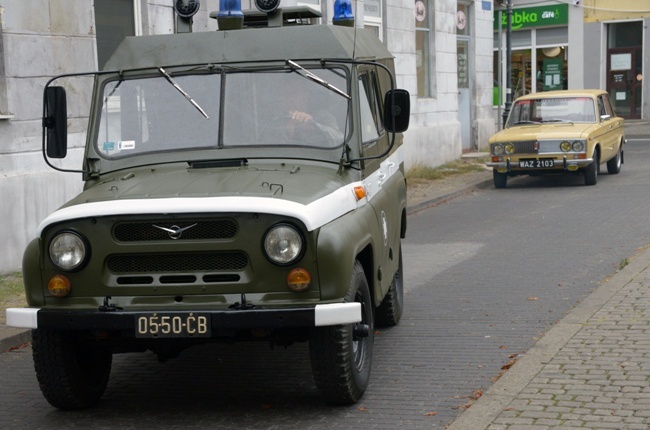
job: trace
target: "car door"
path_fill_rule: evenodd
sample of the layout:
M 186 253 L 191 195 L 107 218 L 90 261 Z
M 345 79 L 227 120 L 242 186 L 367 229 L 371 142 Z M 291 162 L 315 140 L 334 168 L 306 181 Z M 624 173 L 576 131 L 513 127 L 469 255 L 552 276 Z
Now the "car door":
M 602 94 L 597 98 L 598 107 L 598 111 L 600 119 L 600 128 L 598 134 L 598 139 L 601 144 L 601 162 L 606 161 L 615 156 L 618 150 L 618 146 L 619 142 L 618 137 L 620 133 L 620 118 L 616 117 L 613 110 L 607 94 Z

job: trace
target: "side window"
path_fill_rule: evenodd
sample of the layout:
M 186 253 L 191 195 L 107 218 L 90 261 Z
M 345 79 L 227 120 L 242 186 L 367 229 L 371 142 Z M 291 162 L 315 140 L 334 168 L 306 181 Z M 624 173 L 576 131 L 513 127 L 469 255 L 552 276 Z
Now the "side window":
M 604 106 L 606 113 L 612 116 L 612 117 L 616 116 L 612 104 L 611 106 L 611 102 L 608 96 L 602 96 Z
M 599 116 L 606 115 L 608 114 L 607 110 L 606 110 L 604 98 L 601 96 L 599 97 L 598 98 L 598 104 Z
M 366 73 L 360 75 L 358 84 L 359 88 L 359 99 L 361 119 L 361 128 L 362 142 L 365 144 L 376 141 L 379 137 L 379 129 L 377 119 L 378 112 L 377 111 L 376 94 L 370 74 Z

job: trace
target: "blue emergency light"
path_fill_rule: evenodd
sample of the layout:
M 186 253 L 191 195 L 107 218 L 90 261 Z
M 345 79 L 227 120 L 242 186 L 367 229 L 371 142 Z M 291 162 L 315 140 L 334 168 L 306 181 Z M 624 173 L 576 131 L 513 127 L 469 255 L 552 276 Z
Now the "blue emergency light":
M 354 25 L 354 16 L 352 12 L 352 7 L 351 0 L 335 0 L 334 5 L 334 11 L 332 20 L 333 24 L 337 25 L 353 27 Z

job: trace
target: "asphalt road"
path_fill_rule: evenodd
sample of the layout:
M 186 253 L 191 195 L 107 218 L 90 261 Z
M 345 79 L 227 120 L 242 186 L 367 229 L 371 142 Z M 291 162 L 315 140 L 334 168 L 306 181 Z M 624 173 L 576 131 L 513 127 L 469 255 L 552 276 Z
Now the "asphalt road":
M 306 344 L 272 350 L 265 344 L 215 345 L 188 350 L 176 359 L 160 364 L 152 354 L 117 355 L 106 395 L 98 407 L 80 412 L 60 412 L 50 407 L 39 393 L 28 346 L 0 355 L 0 428 L 139 428 L 300 429 L 360 428 L 393 429 L 445 428 L 514 360 L 597 286 L 650 241 L 650 169 L 650 140 L 635 140 L 628 143 L 621 175 L 607 175 L 605 167 L 595 187 L 584 187 L 582 177 L 516 178 L 503 191 L 489 188 L 465 195 L 410 216 L 404 251 L 406 292 L 404 316 L 399 326 L 377 333 L 371 384 L 363 399 L 356 406 L 333 408 L 322 404 L 312 381 Z

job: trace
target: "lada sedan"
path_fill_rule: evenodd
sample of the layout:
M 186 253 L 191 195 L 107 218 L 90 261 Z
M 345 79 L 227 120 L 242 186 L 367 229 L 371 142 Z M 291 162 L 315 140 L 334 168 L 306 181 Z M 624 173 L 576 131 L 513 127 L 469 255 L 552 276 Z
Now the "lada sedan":
M 506 188 L 508 177 L 520 175 L 567 174 L 583 174 L 586 185 L 596 185 L 601 164 L 606 162 L 608 174 L 618 174 L 621 169 L 625 139 L 624 132 L 624 119 L 616 115 L 607 92 L 603 90 L 564 90 L 531 94 L 518 98 L 513 105 L 504 129 L 491 137 L 489 143 L 491 159 L 487 166 L 492 167 L 495 188 Z

